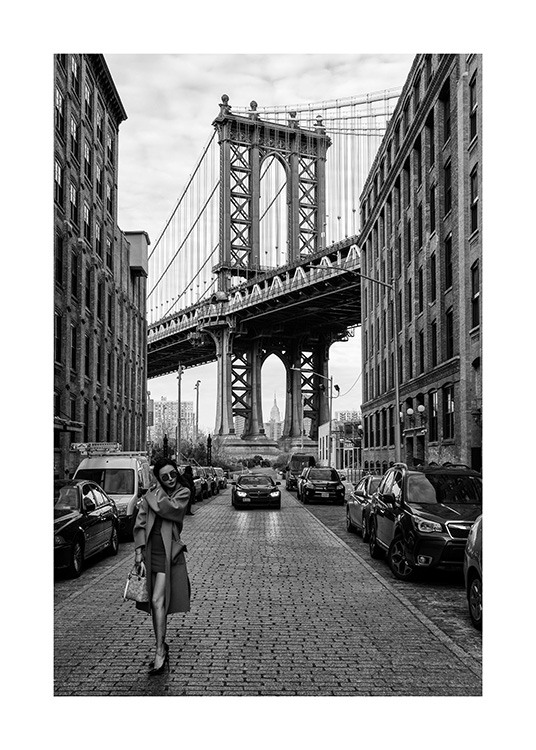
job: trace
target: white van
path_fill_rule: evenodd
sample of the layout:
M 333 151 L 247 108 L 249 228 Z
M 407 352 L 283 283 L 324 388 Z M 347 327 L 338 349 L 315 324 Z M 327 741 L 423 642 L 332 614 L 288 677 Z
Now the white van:
M 99 454 L 94 453 L 89 457 L 82 459 L 74 475 L 73 479 L 86 479 L 96 482 L 114 501 L 117 507 L 119 518 L 119 531 L 122 536 L 131 538 L 140 499 L 148 489 L 152 481 L 152 475 L 146 454 L 131 452 L 110 452 Z

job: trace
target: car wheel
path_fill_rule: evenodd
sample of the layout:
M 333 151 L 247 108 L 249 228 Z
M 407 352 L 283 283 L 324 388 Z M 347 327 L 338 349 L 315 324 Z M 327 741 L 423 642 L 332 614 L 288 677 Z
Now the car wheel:
M 110 541 L 108 548 L 109 554 L 112 556 L 117 556 L 119 549 L 119 539 L 117 527 L 113 523 Z
M 69 574 L 74 578 L 78 578 L 82 571 L 84 560 L 84 555 L 83 544 L 80 538 L 74 540 L 71 550 L 71 558 L 69 568 Z
M 470 617 L 473 624 L 477 629 L 482 630 L 482 580 L 476 573 L 472 578 L 467 589 L 467 593 Z
M 365 515 L 363 512 L 362 519 L 361 533 L 363 541 L 366 542 L 369 540 L 369 532 L 367 526 L 367 520 Z
M 374 559 L 380 558 L 381 553 L 381 549 L 378 545 L 376 539 L 376 531 L 374 523 L 371 522 L 369 532 L 369 548 L 370 556 Z
M 348 532 L 355 533 L 356 529 L 355 525 L 352 523 L 349 510 L 349 508 L 347 505 L 346 512 L 346 528 Z
M 413 577 L 415 570 L 413 566 L 409 564 L 406 558 L 403 541 L 401 537 L 396 537 L 390 545 L 387 555 L 387 560 L 393 574 L 397 579 L 405 581 L 409 580 Z

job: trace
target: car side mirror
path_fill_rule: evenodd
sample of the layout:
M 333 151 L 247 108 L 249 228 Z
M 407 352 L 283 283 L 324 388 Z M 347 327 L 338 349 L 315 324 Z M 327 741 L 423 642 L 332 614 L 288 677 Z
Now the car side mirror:
M 346 479 L 346 474 L 342 473 L 341 472 L 340 477 L 341 481 L 345 481 Z
M 96 505 L 94 501 L 93 501 L 89 498 L 85 497 L 87 498 L 84 498 L 84 507 L 85 511 L 90 512 L 91 512 L 96 509 Z
M 236 485 L 236 480 L 235 482 L 234 480 L 229 483 L 232 485 Z
M 395 503 L 395 497 L 393 493 L 386 493 L 381 496 L 383 501 L 387 504 L 392 505 L 396 504 Z
M 280 485 L 282 483 L 280 481 L 276 481 L 276 485 Z

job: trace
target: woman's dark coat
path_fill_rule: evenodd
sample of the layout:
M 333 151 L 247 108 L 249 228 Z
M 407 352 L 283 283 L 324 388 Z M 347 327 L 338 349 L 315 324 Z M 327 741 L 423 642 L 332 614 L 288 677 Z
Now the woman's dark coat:
M 167 614 L 175 612 L 187 612 L 190 608 L 190 586 L 184 553 L 186 547 L 180 537 L 184 516 L 190 497 L 190 488 L 180 484 L 170 497 L 159 484 L 151 488 L 141 500 L 133 532 L 135 548 L 144 547 L 144 555 L 147 573 L 147 582 L 150 602 L 152 590 L 151 557 L 151 531 L 157 514 L 162 517 L 161 533 L 166 555 L 166 569 L 165 610 Z M 150 613 L 150 603 L 137 603 L 136 607 Z M 172 564 L 172 552 L 174 560 L 178 557 L 176 564 Z

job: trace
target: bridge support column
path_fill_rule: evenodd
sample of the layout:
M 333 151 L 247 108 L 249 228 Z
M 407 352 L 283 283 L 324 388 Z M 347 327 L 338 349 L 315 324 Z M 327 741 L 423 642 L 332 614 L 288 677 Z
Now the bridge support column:
M 242 436 L 246 439 L 254 438 L 265 435 L 262 410 L 262 391 L 261 370 L 262 366 L 261 347 L 258 340 L 252 343 L 247 355 L 250 364 L 251 388 L 251 399 L 249 415 L 246 421 L 244 436 Z
M 231 369 L 232 337 L 233 333 L 229 328 L 225 327 L 211 331 L 210 334 L 214 340 L 216 345 L 217 361 L 217 386 L 215 435 L 226 435 L 235 433 L 233 417 L 232 404 Z

